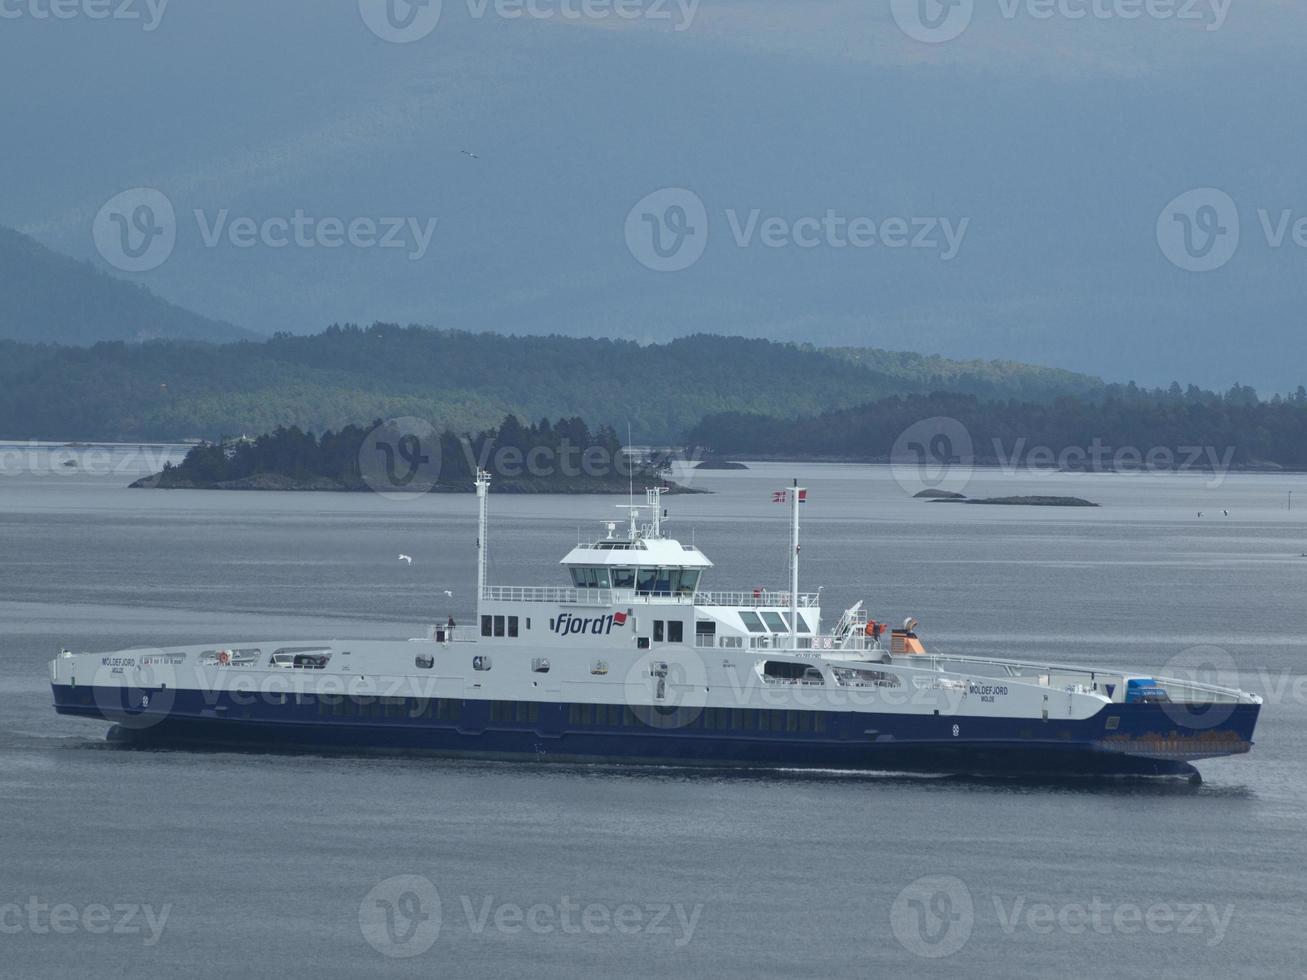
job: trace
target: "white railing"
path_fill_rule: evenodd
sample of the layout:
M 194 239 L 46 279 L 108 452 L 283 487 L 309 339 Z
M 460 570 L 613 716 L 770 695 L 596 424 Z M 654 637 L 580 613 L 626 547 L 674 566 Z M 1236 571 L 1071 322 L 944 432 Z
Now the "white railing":
M 790 592 L 754 590 L 749 592 L 698 592 L 694 597 L 696 604 L 703 605 L 758 607 L 764 607 L 788 609 L 790 605 Z M 815 608 L 819 606 L 819 593 L 798 593 L 798 608 Z
M 611 589 L 532 586 L 486 586 L 481 597 L 486 601 L 543 602 L 578 605 L 605 606 L 643 604 L 680 604 L 709 606 L 788 608 L 790 604 L 790 593 L 760 591 L 744 592 L 648 593 L 630 589 Z M 798 606 L 805 609 L 818 607 L 819 593 L 799 593 Z

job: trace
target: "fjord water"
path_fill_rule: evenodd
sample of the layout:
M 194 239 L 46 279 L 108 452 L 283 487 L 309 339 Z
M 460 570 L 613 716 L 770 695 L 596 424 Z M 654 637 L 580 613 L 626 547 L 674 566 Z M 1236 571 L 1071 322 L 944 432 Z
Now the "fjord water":
M 768 494 L 797 475 L 812 489 L 803 514 L 803 585 L 822 589 L 828 623 L 859 597 L 880 620 L 916 616 L 928 648 L 1154 669 L 1230 655 L 1240 685 L 1267 696 L 1252 754 L 1200 764 L 1204 782 L 1033 783 L 885 775 L 549 766 L 294 754 L 128 750 L 104 742 L 106 726 L 53 714 L 46 663 L 57 651 L 248 640 L 418 635 L 430 621 L 473 619 L 475 499 L 437 494 L 406 503 L 371 495 L 131 491 L 125 485 L 159 458 L 119 447 L 94 466 L 9 465 L 0 480 L 0 977 L 277 978 L 670 976 L 767 977 L 1162 975 L 1283 977 L 1302 974 L 1307 832 L 1307 603 L 1307 491 L 1291 513 L 1287 493 L 1307 483 L 1294 475 L 973 475 L 969 494 L 1076 494 L 1102 503 L 1099 509 L 981 507 L 913 501 L 885 467 L 757 465 L 746 472 L 695 473 L 694 484 L 713 494 L 670 498 L 674 535 L 701 546 L 715 563 L 709 588 L 785 587 L 787 513 Z M 492 496 L 491 581 L 556 584 L 561 554 L 617 511 L 615 498 Z M 439 895 L 438 932 L 419 956 L 390 959 L 367 941 L 359 908 L 377 885 L 404 874 L 429 878 Z M 156 938 L 142 915 L 106 932 L 85 910 L 107 905 L 115 926 L 134 904 L 167 916 Z M 57 930 L 37 903 L 74 909 Z

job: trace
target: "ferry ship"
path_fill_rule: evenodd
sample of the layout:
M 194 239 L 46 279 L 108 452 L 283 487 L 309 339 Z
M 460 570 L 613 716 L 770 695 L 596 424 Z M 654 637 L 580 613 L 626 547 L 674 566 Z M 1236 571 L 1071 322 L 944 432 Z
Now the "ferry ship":
M 826 626 L 818 593 L 799 591 L 800 518 L 808 492 L 797 484 L 774 495 L 790 505 L 789 588 L 714 592 L 706 588 L 713 564 L 700 549 L 668 536 L 661 488 L 652 489 L 560 561 L 568 581 L 550 588 L 487 583 L 489 474 L 478 472 L 477 615 L 475 623 L 435 625 L 421 638 L 387 641 L 288 640 L 61 654 L 49 664 L 56 712 L 112 722 L 111 736 L 135 743 L 425 752 L 460 757 L 567 762 L 836 769 L 953 774 L 1043 776 L 1127 774 L 1200 778 L 1194 761 L 1249 752 L 1262 698 L 1240 690 L 1122 670 L 955 655 L 929 651 L 910 617 L 897 629 L 882 629 L 858 602 Z

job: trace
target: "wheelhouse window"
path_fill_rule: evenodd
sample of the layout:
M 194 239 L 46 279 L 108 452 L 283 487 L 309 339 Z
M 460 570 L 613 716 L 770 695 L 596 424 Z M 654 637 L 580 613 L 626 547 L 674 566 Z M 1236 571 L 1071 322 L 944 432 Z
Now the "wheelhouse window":
M 632 568 L 613 568 L 611 571 L 611 582 L 613 588 L 622 589 L 629 589 L 635 587 L 635 570 Z
M 811 631 L 804 617 L 801 613 L 797 614 L 798 633 L 810 633 Z M 790 622 L 789 618 L 790 614 L 787 612 L 782 612 L 782 617 L 787 630 L 789 629 Z
M 605 589 L 609 588 L 609 574 L 607 568 L 583 567 L 571 568 L 572 581 L 576 588 L 586 588 L 593 589 L 600 588 Z
M 650 594 L 656 592 L 658 569 L 654 568 L 640 568 L 637 573 L 637 591 L 643 594 Z
M 701 573 L 696 569 L 684 569 L 673 573 L 673 592 L 678 595 L 691 595 L 695 593 Z

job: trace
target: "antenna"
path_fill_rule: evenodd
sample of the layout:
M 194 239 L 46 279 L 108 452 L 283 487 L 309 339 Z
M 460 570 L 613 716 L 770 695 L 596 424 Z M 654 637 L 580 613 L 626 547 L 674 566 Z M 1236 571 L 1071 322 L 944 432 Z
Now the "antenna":
M 627 422 L 628 438 L 626 450 L 628 473 L 628 505 L 634 509 L 633 478 L 633 471 L 634 465 L 631 426 L 628 418 Z

